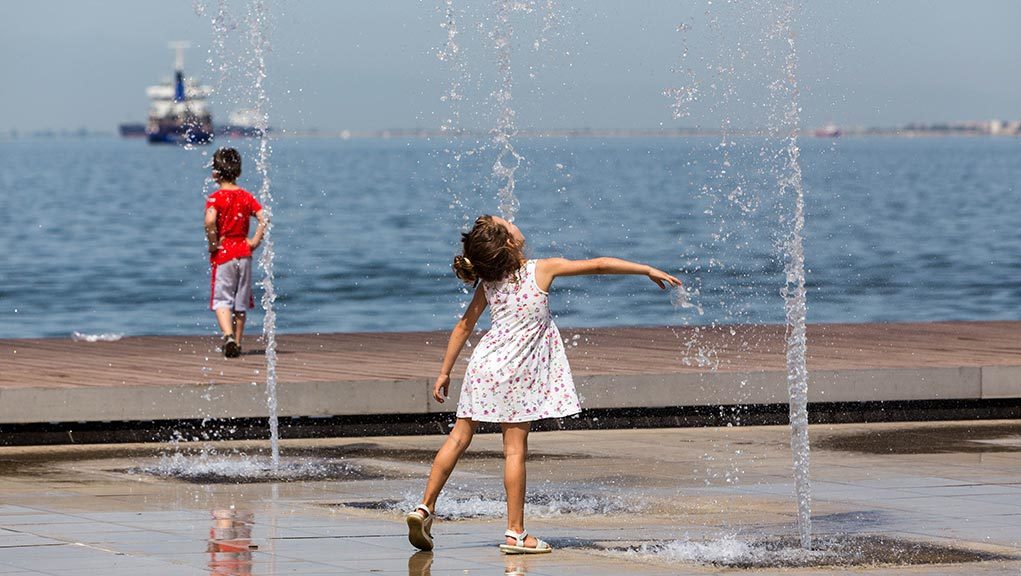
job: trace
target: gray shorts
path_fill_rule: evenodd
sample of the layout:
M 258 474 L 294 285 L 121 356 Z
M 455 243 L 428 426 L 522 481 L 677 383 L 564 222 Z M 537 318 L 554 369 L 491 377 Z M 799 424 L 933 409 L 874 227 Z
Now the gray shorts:
M 250 256 L 243 258 L 237 258 L 212 267 L 212 291 L 210 305 L 211 309 L 228 308 L 235 311 L 244 311 L 254 307 L 254 298 L 252 290 L 252 260 Z

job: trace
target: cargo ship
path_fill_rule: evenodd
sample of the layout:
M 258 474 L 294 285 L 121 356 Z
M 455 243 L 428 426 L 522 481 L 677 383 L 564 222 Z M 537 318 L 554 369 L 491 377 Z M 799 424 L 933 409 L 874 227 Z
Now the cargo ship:
M 147 88 L 146 93 L 151 101 L 148 119 L 144 130 L 149 143 L 190 144 L 204 144 L 210 142 L 214 135 L 212 119 L 206 101 L 213 91 L 210 86 L 202 85 L 195 80 L 184 76 L 184 51 L 189 45 L 184 42 L 171 42 L 169 46 L 176 52 L 173 78 L 164 80 L 161 84 Z
M 263 135 L 264 130 L 260 128 L 260 113 L 257 109 L 246 108 L 233 111 L 228 116 L 228 121 L 226 125 L 220 126 L 217 130 L 217 134 L 230 138 L 249 137 L 257 138 Z M 264 132 L 269 132 L 268 127 Z
M 123 123 L 119 125 L 119 133 L 124 138 L 142 138 L 146 137 L 146 125 L 141 123 Z

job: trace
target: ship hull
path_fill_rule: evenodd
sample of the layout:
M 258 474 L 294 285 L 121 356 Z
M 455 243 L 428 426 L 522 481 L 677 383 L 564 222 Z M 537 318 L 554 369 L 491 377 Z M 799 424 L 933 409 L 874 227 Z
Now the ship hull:
M 219 135 L 230 138 L 258 138 L 263 136 L 265 132 L 260 128 L 249 126 L 228 125 L 219 127 L 216 132 Z
M 181 145 L 190 144 L 194 145 L 210 143 L 214 137 L 213 129 L 210 123 L 180 123 L 163 121 L 165 122 L 151 122 L 146 131 L 146 136 L 149 143 L 156 144 L 170 144 Z
M 149 143 L 154 144 L 173 144 L 177 145 L 190 144 L 209 144 L 213 139 L 213 134 L 209 132 L 192 130 L 158 130 L 160 131 L 147 132 L 146 136 Z
M 136 123 L 124 123 L 119 126 L 119 131 L 122 138 L 141 138 L 146 137 L 146 127 L 144 124 Z

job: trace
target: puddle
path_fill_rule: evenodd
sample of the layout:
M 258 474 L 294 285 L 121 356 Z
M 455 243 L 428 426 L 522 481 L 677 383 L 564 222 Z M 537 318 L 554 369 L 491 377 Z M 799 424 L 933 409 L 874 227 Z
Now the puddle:
M 643 503 L 631 501 L 616 496 L 596 495 L 562 491 L 530 493 L 526 496 L 525 513 L 528 517 L 551 517 L 569 515 L 581 515 L 586 516 L 637 513 L 644 511 L 646 507 Z M 499 498 L 490 498 L 479 495 L 464 497 L 440 497 L 437 507 L 437 517 L 446 520 L 464 520 L 482 518 L 503 518 L 506 514 L 506 503 L 501 494 Z M 405 513 L 413 509 L 420 502 L 420 493 L 405 495 L 402 500 L 360 501 L 335 504 L 327 504 L 327 506 L 339 506 L 396 513 Z
M 890 521 L 890 514 L 884 511 L 874 510 L 863 510 L 817 515 L 813 515 L 812 520 L 814 526 L 821 532 L 852 531 L 865 531 L 869 529 L 875 530 L 879 526 Z
M 1015 560 L 1016 558 L 961 548 L 875 535 L 833 535 L 815 537 L 813 550 L 807 551 L 799 548 L 799 540 L 795 536 L 746 540 L 730 537 L 709 541 L 681 541 L 646 543 L 630 547 L 605 548 L 611 555 L 640 561 L 675 564 L 679 562 L 743 569 L 835 567 L 858 567 L 884 565 L 917 565 L 952 564 L 998 560 Z
M 1000 438 L 984 440 L 972 440 L 975 442 L 982 444 L 987 444 L 999 446 L 1011 447 L 1018 450 L 1021 450 L 1021 435 L 1004 438 Z
M 901 428 L 885 427 L 848 433 L 838 433 L 813 439 L 812 448 L 817 449 L 868 454 L 895 454 L 904 455 L 923 454 L 1021 452 L 1021 423 L 993 425 L 950 425 L 914 426 Z
M 373 443 L 360 443 L 318 446 L 285 446 L 282 451 L 283 464 L 278 474 L 273 475 L 269 469 L 268 450 L 261 446 L 213 448 L 205 457 L 198 447 L 192 448 L 186 443 L 173 448 L 157 444 L 145 446 L 75 446 L 47 447 L 36 450 L 20 449 L 0 457 L 0 477 L 29 476 L 36 478 L 66 478 L 68 463 L 78 467 L 94 461 L 106 471 L 156 476 L 203 484 L 376 479 L 385 477 L 379 470 L 388 468 L 384 463 L 375 470 L 363 464 L 352 464 L 347 460 L 372 460 L 429 465 L 436 453 L 435 449 L 409 449 L 395 448 Z M 527 460 L 535 462 L 587 459 L 592 457 L 584 454 L 554 454 L 532 453 Z M 503 452 L 492 450 L 470 450 L 461 459 L 465 461 L 503 460 Z M 110 461 L 130 461 L 118 467 Z M 401 475 L 389 471 L 388 476 Z

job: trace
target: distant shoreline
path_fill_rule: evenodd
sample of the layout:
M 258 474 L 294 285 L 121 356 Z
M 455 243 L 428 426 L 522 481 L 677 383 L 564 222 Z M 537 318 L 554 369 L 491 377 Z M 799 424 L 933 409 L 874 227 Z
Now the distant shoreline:
M 557 129 L 540 131 L 520 130 L 514 135 L 519 138 L 675 138 L 698 137 L 768 137 L 770 133 L 760 130 L 735 130 L 729 131 L 690 129 L 660 130 Z M 326 139 L 349 140 L 426 139 L 490 139 L 490 132 L 463 132 L 455 134 L 439 130 L 417 129 L 393 129 L 389 130 L 355 131 L 351 130 L 275 130 L 269 133 L 270 139 Z M 822 133 L 817 130 L 802 130 L 797 133 L 800 138 L 830 139 L 873 137 L 892 138 L 977 137 L 1018 138 L 1021 134 L 1009 132 L 999 133 L 975 130 L 937 130 L 929 129 L 865 128 L 842 131 L 838 134 Z M 74 130 L 70 131 L 0 132 L 0 142 L 22 141 L 104 139 L 125 139 L 113 131 Z

